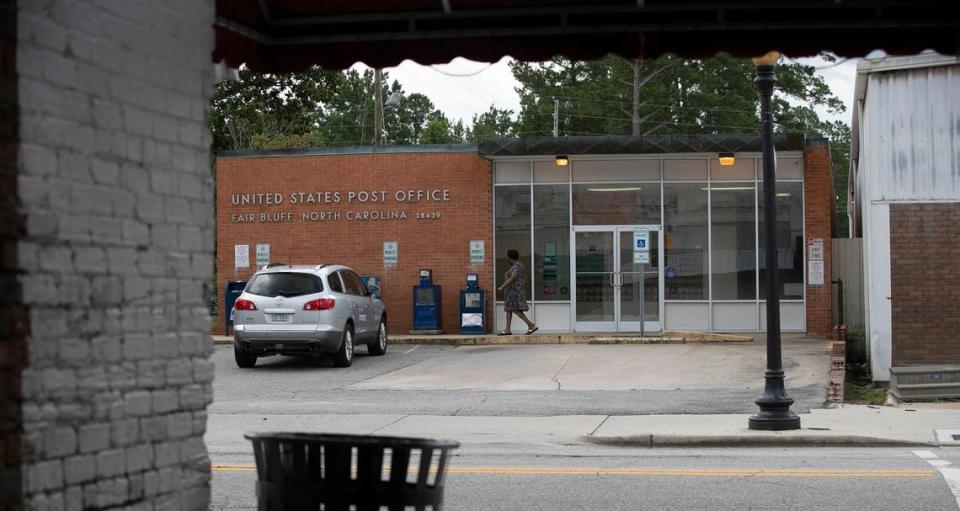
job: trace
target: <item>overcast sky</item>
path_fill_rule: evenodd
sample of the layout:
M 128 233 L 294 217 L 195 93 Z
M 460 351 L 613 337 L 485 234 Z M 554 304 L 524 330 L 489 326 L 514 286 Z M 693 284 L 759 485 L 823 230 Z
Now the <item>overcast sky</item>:
M 398 80 L 407 93 L 418 92 L 427 95 L 439 109 L 452 119 L 462 119 L 468 126 L 473 115 L 485 111 L 492 105 L 518 112 L 519 108 L 519 97 L 514 88 L 517 84 L 508 67 L 509 57 L 495 63 L 481 63 L 458 58 L 448 64 L 425 66 L 406 60 L 398 66 L 386 69 L 391 80 Z M 845 60 L 835 66 L 818 58 L 799 59 L 820 68 L 817 72 L 822 75 L 832 90 L 847 106 L 847 112 L 836 116 L 827 116 L 825 112 L 819 112 L 823 118 L 850 122 L 856 64 L 856 59 Z M 367 67 L 358 63 L 354 68 L 363 69 Z

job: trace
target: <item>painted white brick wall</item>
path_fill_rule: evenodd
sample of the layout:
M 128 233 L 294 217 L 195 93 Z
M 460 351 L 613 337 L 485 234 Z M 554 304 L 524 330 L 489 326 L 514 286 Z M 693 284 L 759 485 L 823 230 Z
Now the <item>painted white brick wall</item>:
M 30 310 L 29 367 L 22 373 L 25 456 L 23 471 L 26 509 L 207 509 L 209 501 L 209 461 L 203 441 L 207 406 L 212 400 L 209 323 L 203 296 L 213 272 L 213 195 L 207 110 L 212 89 L 213 0 L 35 0 L 19 2 L 17 59 L 21 149 L 19 181 L 28 232 L 18 247 L 24 303 Z

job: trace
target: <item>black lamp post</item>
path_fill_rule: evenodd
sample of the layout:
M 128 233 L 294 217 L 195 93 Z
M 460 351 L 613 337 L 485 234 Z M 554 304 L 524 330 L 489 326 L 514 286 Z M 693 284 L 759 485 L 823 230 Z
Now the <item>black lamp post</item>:
M 763 160 L 764 206 L 764 227 L 766 264 L 767 368 L 764 375 L 765 383 L 763 395 L 755 401 L 761 410 L 749 418 L 749 430 L 791 430 L 800 428 L 800 418 L 789 409 L 794 400 L 787 396 L 784 384 L 784 372 L 782 368 L 779 298 L 779 276 L 777 256 L 775 187 L 775 152 L 773 140 L 773 121 L 771 109 L 771 99 L 776 78 L 773 67 L 781 55 L 777 52 L 770 52 L 762 57 L 753 59 L 756 69 L 755 83 L 758 89 L 761 108 L 761 136 Z

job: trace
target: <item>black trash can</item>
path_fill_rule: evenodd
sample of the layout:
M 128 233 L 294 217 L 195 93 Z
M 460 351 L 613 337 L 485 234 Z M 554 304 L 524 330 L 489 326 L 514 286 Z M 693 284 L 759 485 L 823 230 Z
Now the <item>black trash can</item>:
M 460 446 L 458 442 L 413 438 L 362 436 L 329 434 L 282 433 L 245 434 L 253 443 L 258 479 L 257 486 L 258 510 L 265 511 L 319 510 L 332 511 L 354 509 L 358 511 L 405 510 L 409 505 L 419 511 L 442 509 L 444 480 L 449 451 Z

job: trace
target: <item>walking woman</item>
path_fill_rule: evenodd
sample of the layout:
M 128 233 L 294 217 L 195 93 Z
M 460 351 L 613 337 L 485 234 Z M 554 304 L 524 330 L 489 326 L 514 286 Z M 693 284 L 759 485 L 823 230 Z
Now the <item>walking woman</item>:
M 512 317 L 514 313 L 527 324 L 528 330 L 525 335 L 530 335 L 538 330 L 537 326 L 525 316 L 525 311 L 530 310 L 525 298 L 525 269 L 519 260 L 519 254 L 517 250 L 509 249 L 507 255 L 510 265 L 505 274 L 505 281 L 498 289 L 504 292 L 504 311 L 506 312 L 505 329 L 497 335 L 512 335 L 511 328 Z

